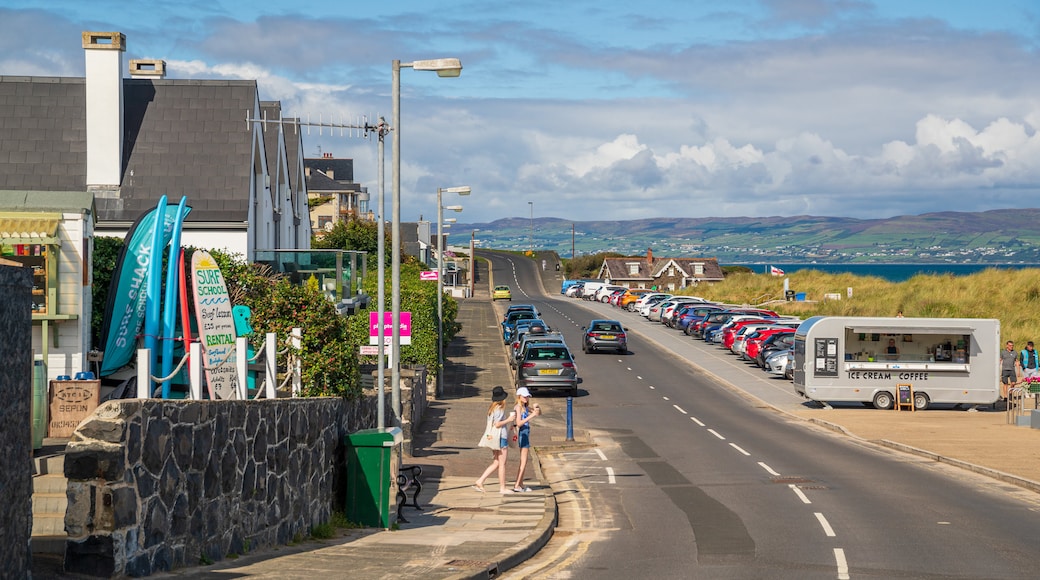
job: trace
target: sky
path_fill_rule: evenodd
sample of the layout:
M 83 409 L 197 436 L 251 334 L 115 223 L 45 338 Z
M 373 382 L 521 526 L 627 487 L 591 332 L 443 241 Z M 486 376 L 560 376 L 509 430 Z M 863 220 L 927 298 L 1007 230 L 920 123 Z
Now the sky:
M 459 225 L 513 217 L 552 217 L 575 221 L 677 217 L 836 216 L 866 219 L 941 211 L 979 211 L 1040 205 L 1040 2 L 1033 0 L 675 0 L 366 1 L 182 0 L 175 2 L 109 0 L 0 0 L 0 75 L 83 76 L 82 31 L 120 31 L 128 38 L 125 58 L 161 58 L 167 62 L 167 78 L 256 79 L 262 100 L 280 100 L 287 116 L 352 124 L 391 118 L 392 62 L 457 57 L 465 68 L 457 79 L 405 68 L 401 72 L 401 218 L 436 220 L 437 188 L 471 186 L 473 194 L 461 199 L 445 193 L 443 205 L 464 205 Z M 378 199 L 378 141 L 343 132 L 313 129 L 303 135 L 305 156 L 354 158 L 355 178 Z M 386 216 L 390 215 L 391 145 L 385 147 Z

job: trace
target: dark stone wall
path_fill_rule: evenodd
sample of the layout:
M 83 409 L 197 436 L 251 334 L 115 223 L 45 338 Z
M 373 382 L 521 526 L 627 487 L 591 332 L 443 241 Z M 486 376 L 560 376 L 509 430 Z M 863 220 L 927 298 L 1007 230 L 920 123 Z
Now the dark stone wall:
M 69 504 L 65 522 L 68 535 L 64 571 L 101 577 L 142 576 L 291 542 L 297 536 L 307 536 L 313 526 L 327 522 L 334 510 L 341 510 L 346 497 L 345 435 L 377 424 L 375 396 L 366 396 L 358 403 L 336 398 L 309 398 L 244 401 L 186 401 L 151 399 L 111 401 L 102 405 L 77 428 L 68 446 L 65 462 Z M 426 402 L 425 369 L 402 375 L 402 403 L 407 431 L 417 426 Z
M 32 445 L 31 434 L 32 374 L 31 269 L 23 267 L 0 265 L 0 334 L 0 414 L 0 489 L 4 492 L 0 506 L 0 560 L 3 564 L 2 577 L 25 578 L 31 575 L 32 561 L 30 541 L 32 524 Z

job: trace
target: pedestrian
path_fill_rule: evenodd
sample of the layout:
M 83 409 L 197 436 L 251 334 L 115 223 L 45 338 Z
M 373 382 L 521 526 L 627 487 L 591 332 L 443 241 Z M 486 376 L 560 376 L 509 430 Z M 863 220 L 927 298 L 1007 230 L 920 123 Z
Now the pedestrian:
M 1021 350 L 1019 361 L 1022 371 L 1023 377 L 1027 379 L 1033 377 L 1040 376 L 1040 361 L 1032 341 L 1028 341 L 1025 349 Z
M 505 410 L 505 401 L 508 396 L 503 386 L 494 386 L 492 394 L 492 402 L 488 410 L 487 427 L 480 445 L 492 449 L 493 460 L 472 487 L 476 490 L 483 493 L 486 489 L 482 486 L 489 476 L 497 470 L 501 494 L 514 493 L 506 485 L 506 465 L 510 425 L 514 423 L 515 416 L 512 412 L 506 417 Z
M 1013 341 L 1007 341 L 1004 350 L 1000 352 L 1001 374 L 1000 379 L 1002 386 L 1002 397 L 1007 398 L 1009 389 L 1013 384 L 1017 383 L 1017 375 L 1016 368 L 1019 364 L 1018 357 L 1014 351 L 1014 345 Z
M 520 456 L 519 468 L 513 492 L 530 492 L 532 488 L 524 486 L 524 477 L 530 449 L 530 421 L 536 416 L 541 414 L 539 405 L 530 403 L 531 395 L 527 387 L 519 387 L 516 393 L 517 400 L 514 409 L 514 413 L 517 430 L 515 437 Z

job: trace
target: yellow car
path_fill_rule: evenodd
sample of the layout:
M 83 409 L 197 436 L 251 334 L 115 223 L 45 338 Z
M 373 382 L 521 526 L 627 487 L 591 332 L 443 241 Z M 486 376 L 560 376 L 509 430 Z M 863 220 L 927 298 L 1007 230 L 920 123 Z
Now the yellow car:
M 494 288 L 492 295 L 493 300 L 503 299 L 511 301 L 511 291 L 509 285 L 499 285 Z

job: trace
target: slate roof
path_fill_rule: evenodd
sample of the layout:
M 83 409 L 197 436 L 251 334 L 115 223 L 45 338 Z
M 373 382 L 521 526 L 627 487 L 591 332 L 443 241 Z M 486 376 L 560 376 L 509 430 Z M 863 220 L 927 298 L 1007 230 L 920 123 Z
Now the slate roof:
M 193 210 L 186 219 L 196 222 L 242 222 L 247 221 L 252 152 L 252 132 L 244 119 L 253 112 L 258 100 L 256 81 L 124 79 L 124 132 L 123 177 L 118 197 L 97 196 L 98 221 L 133 221 L 143 212 L 153 207 L 163 193 L 175 201 L 186 194 Z M 0 189 L 42 191 L 86 191 L 85 78 L 0 76 Z
M 321 172 L 337 181 L 344 182 L 354 182 L 353 159 L 347 158 L 323 158 L 304 158 L 304 164 L 305 168 L 309 169 L 311 174 L 316 170 Z
M 700 280 L 724 280 L 724 274 L 716 258 L 671 258 L 665 257 L 648 260 L 646 256 L 605 258 L 598 277 L 618 281 L 644 281 L 657 279 L 669 264 L 673 264 L 684 272 L 686 277 L 695 277 Z M 703 274 L 699 276 L 694 276 L 695 264 L 701 264 L 703 268 Z M 639 270 L 635 273 L 629 273 L 629 267 L 630 263 L 639 263 Z

